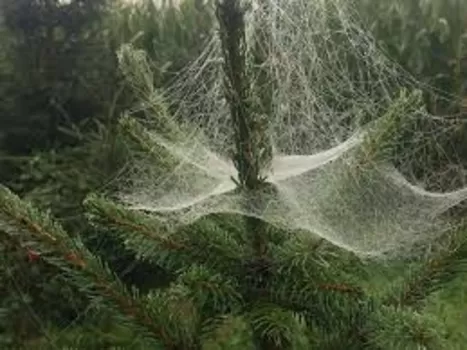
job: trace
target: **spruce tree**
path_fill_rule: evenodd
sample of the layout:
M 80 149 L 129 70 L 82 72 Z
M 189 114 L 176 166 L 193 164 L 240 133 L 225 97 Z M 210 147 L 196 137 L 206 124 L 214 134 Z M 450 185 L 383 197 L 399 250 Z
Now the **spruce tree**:
M 126 349 L 158 349 L 179 350 L 204 349 L 221 342 L 222 334 L 232 329 L 247 336 L 248 342 L 239 344 L 235 348 L 274 349 L 446 349 L 446 335 L 441 321 L 424 314 L 422 308 L 424 299 L 464 269 L 466 245 L 463 230 L 451 232 L 445 248 L 419 261 L 403 261 L 402 266 L 368 263 L 322 239 L 304 238 L 277 228 L 255 217 L 223 214 L 210 215 L 172 231 L 171 219 L 134 210 L 98 195 L 90 195 L 85 203 L 91 222 L 112 230 L 139 259 L 163 267 L 174 277 L 168 285 L 145 292 L 124 285 L 116 275 L 76 237 L 71 237 L 51 218 L 2 187 L 0 191 L 0 234 L 2 246 L 24 251 L 54 268 L 89 301 L 85 320 L 75 328 L 64 332 L 55 328 L 44 329 L 45 337 L 37 347 L 70 346 L 81 348 L 98 348 L 121 346 Z M 238 0 L 223 0 L 216 5 L 222 46 L 225 96 L 230 109 L 233 132 L 233 160 L 238 176 L 232 179 L 246 206 L 261 212 L 267 204 L 261 199 L 274 197 L 277 191 L 266 175 L 271 163 L 272 145 L 268 137 L 269 89 L 261 89 L 260 98 L 254 91 L 246 68 L 245 39 L 245 10 Z M 362 163 L 385 152 L 393 130 L 402 127 L 401 108 L 419 102 L 418 94 L 403 94 L 365 141 Z M 167 153 L 137 120 L 126 117 L 121 122 L 122 131 L 150 156 L 160 160 Z M 164 117 L 171 112 L 156 91 L 140 85 L 140 92 L 153 95 L 149 105 L 162 121 L 164 127 L 175 139 L 177 133 Z M 391 271 L 400 277 L 392 286 L 380 286 L 369 283 L 371 277 Z M 268 50 L 255 50 L 255 67 L 259 70 Z M 168 165 L 172 161 L 168 155 L 164 159 Z
M 2 127 L 6 134 L 2 146 L 12 154 L 23 155 L 38 149 L 42 150 L 77 143 L 59 129 L 81 124 L 85 120 L 104 113 L 107 107 L 102 101 L 111 101 L 115 93 L 118 80 L 116 73 L 115 56 L 104 27 L 108 11 L 108 2 L 104 0 L 83 1 L 35 0 L 3 0 L 0 4 L 0 11 L 3 18 L 2 29 L 8 37 L 2 49 L 7 52 L 12 71 L 3 71 L 2 84 L 6 98 L 14 102 L 11 107 L 2 104 Z

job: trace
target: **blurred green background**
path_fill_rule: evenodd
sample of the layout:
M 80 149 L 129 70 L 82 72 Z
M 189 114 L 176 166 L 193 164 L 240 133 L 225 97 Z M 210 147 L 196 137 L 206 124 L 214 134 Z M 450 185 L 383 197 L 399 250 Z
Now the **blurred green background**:
M 93 191 L 113 191 L 113 180 L 125 166 L 131 145 L 123 141 L 116 128 L 119 117 L 137 99 L 118 72 L 116 53 L 121 44 L 130 42 L 136 47 L 146 51 L 153 62 L 155 86 L 162 86 L 171 79 L 178 70 L 198 55 L 209 36 L 214 18 L 212 1 L 184 0 L 178 6 L 168 0 L 156 5 L 150 0 L 142 0 L 135 3 L 113 0 L 0 0 L 0 181 L 41 207 L 50 210 L 70 232 L 82 235 L 92 248 L 106 259 L 129 282 L 144 285 L 147 281 L 148 267 L 143 264 L 134 265 L 130 274 L 124 271 L 133 260 L 117 241 L 110 241 L 86 223 L 81 203 L 86 194 Z M 449 102 L 426 95 L 427 107 L 435 114 L 448 113 L 466 117 L 467 111 L 467 0 L 352 0 L 364 24 L 374 35 L 382 49 L 413 76 L 450 96 Z M 40 268 L 32 269 L 27 263 L 17 264 L 19 252 L 0 253 L 5 261 L 11 261 L 15 274 L 24 276 L 20 285 L 12 286 L 5 271 L 0 271 L 0 310 L 8 310 L 0 313 L 0 330 L 12 327 L 30 334 L 27 312 L 23 305 L 25 299 L 37 311 L 50 319 L 61 320 L 72 319 L 75 311 L 73 304 L 66 308 L 62 307 L 73 292 L 65 289 L 60 282 L 48 279 L 54 273 Z M 454 157 L 462 164 L 467 164 L 467 129 L 461 129 L 454 140 L 449 140 Z M 435 302 L 438 314 L 454 313 L 455 307 Z M 11 290 L 28 291 L 26 296 Z M 453 337 L 463 336 L 459 330 Z M 160 279 L 166 278 L 161 270 Z M 60 305 L 56 308 L 51 301 Z M 80 300 L 73 300 L 79 306 Z

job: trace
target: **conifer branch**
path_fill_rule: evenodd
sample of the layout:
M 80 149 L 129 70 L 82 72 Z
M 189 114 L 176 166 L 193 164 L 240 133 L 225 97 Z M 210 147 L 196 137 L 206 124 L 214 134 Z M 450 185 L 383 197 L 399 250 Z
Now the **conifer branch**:
M 255 303 L 246 315 L 246 317 L 252 326 L 254 332 L 262 336 L 262 338 L 267 339 L 269 345 L 279 349 L 295 348 L 294 345 L 298 342 L 296 341 L 304 336 L 303 332 L 305 327 L 301 324 L 299 316 L 288 309 L 282 308 L 276 305 L 263 303 Z
M 153 140 L 149 132 L 135 119 L 126 115 L 119 120 L 119 129 L 123 135 L 136 144 L 138 148 L 142 151 L 144 155 L 148 155 L 156 161 L 159 167 L 170 169 L 178 164 L 172 154 Z
M 44 215 L 28 203 L 23 202 L 6 187 L 0 186 L 0 229 L 12 237 L 16 236 L 21 240 L 20 236 L 23 234 L 32 238 L 46 248 L 47 251 L 51 249 L 56 252 L 60 253 L 67 261 L 74 265 L 82 268 L 86 266 L 84 258 L 79 252 L 81 244 L 78 240 L 72 240 L 59 225 L 52 221 L 49 215 Z
M 173 251 L 180 251 L 188 248 L 185 242 L 179 240 L 173 235 L 165 233 L 169 230 L 164 225 L 141 214 L 135 211 L 127 210 L 122 206 L 95 195 L 89 195 L 84 202 L 85 207 L 88 209 L 88 213 L 91 220 L 96 221 L 103 218 L 111 227 L 118 228 L 123 228 L 132 232 L 136 232 L 157 242 L 165 249 Z
M 159 89 L 155 88 L 153 69 L 145 51 L 143 50 L 134 49 L 129 43 L 121 47 L 118 53 L 119 63 L 120 68 L 124 75 L 125 79 L 136 93 L 142 102 L 139 110 L 146 112 L 148 111 L 151 116 L 151 120 L 155 123 L 158 130 L 164 137 L 175 140 L 181 138 L 183 134 L 179 124 L 178 126 L 171 117 L 169 109 L 164 95 Z
M 380 119 L 378 119 L 373 128 L 366 136 L 362 145 L 360 161 L 359 165 L 376 162 L 382 159 L 387 159 L 393 155 L 395 141 L 398 134 L 400 135 L 402 130 L 408 126 L 414 120 L 405 118 L 409 111 L 413 113 L 420 112 L 425 108 L 422 102 L 422 97 L 421 92 L 416 90 L 411 92 L 401 90 L 398 99 L 392 104 Z M 364 167 L 359 171 L 364 172 Z
M 462 227 L 455 232 L 450 233 L 450 237 L 444 237 L 441 239 L 450 239 L 449 245 L 436 255 L 430 257 L 425 261 L 420 262 L 409 274 L 400 285 L 393 288 L 383 301 L 385 305 L 402 306 L 418 309 L 422 306 L 421 302 L 438 289 L 445 287 L 447 283 L 467 271 L 467 240 L 465 236 L 465 227 Z
M 400 309 L 396 307 L 380 307 L 378 310 L 371 314 L 366 323 L 365 330 L 367 341 L 366 345 L 372 348 L 383 349 L 434 349 L 446 349 L 446 340 L 444 326 L 439 322 L 431 317 L 419 313 L 409 308 L 405 309 Z
M 205 318 L 215 317 L 220 314 L 234 314 L 240 311 L 244 302 L 242 297 L 238 290 L 238 282 L 231 278 L 227 279 L 221 275 L 202 266 L 192 266 L 179 276 L 177 280 L 180 283 L 188 287 L 190 291 L 190 296 L 194 302 L 201 311 Z
M 62 228 L 47 215 L 42 214 L 31 205 L 22 201 L 5 187 L 0 187 L 0 229 L 19 243 L 23 240 L 28 241 L 32 240 L 38 244 L 38 248 L 47 253 L 41 254 L 41 259 L 47 263 L 57 267 L 68 275 L 70 279 L 78 288 L 89 296 L 97 293 L 98 297 L 103 295 L 114 302 L 120 312 L 140 324 L 157 338 L 167 345 L 169 349 L 174 349 L 174 340 L 167 337 L 163 324 L 157 324 L 147 313 L 139 301 L 129 295 L 122 283 L 103 265 L 84 246 L 78 239 L 71 239 Z M 58 253 L 60 258 L 54 257 Z M 70 269 L 70 265 L 75 268 Z
M 221 272 L 226 270 L 233 271 L 242 261 L 244 254 L 242 246 L 225 234 L 209 219 L 202 220 L 191 227 L 184 227 L 172 233 L 167 233 L 168 228 L 155 219 L 144 214 L 128 210 L 121 206 L 96 196 L 89 196 L 85 202 L 91 216 L 91 220 L 95 222 L 103 221 L 106 225 L 115 229 L 125 241 L 127 246 L 136 253 L 140 259 L 161 263 L 166 267 L 176 271 L 184 266 L 196 263 L 208 266 L 213 269 Z

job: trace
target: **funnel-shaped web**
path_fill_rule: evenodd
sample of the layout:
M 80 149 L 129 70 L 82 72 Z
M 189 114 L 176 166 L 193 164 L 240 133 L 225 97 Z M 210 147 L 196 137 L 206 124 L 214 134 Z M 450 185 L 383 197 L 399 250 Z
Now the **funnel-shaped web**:
M 253 91 L 271 91 L 267 114 L 270 136 L 274 151 L 272 164 L 265 174 L 276 191 L 261 190 L 254 193 L 240 191 L 233 180 L 238 176 L 230 156 L 234 148 L 232 122 L 224 95 L 221 45 L 215 32 L 203 52 L 193 63 L 184 69 L 162 95 L 152 87 L 151 69 L 141 52 L 125 47 L 120 51 L 121 68 L 142 96 L 142 107 L 151 112 L 154 118 L 145 121 L 149 128 L 145 135 L 152 148 L 153 157 L 137 162 L 132 175 L 123 182 L 121 199 L 133 209 L 169 215 L 181 224 L 188 224 L 210 213 L 237 213 L 256 217 L 283 228 L 320 236 L 338 246 L 364 256 L 392 256 L 406 254 L 414 247 L 431 241 L 454 225 L 443 216 L 448 210 L 467 198 L 467 189 L 459 189 L 446 193 L 428 191 L 421 176 L 414 185 L 414 158 L 419 171 L 426 171 L 416 151 L 446 136 L 456 125 L 450 119 L 431 116 L 425 111 L 415 90 L 418 84 L 384 55 L 375 44 L 370 35 L 359 26 L 348 0 L 265 0 L 254 4 L 246 14 L 247 58 L 252 59 L 254 44 L 260 36 L 268 58 L 258 67 L 249 61 L 249 80 Z M 268 76 L 266 85 L 257 88 L 259 73 Z

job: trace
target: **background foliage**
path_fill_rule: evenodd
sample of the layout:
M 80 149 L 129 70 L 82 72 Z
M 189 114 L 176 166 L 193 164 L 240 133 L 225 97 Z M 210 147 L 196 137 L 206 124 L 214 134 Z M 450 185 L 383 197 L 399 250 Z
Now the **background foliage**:
M 72 0 L 65 4 L 55 0 L 0 0 L 0 181 L 43 208 L 50 209 L 69 231 L 81 234 L 92 249 L 116 267 L 117 271 L 125 276 L 127 282 L 144 285 L 148 280 L 149 265 L 134 262 L 133 257 L 124 251 L 119 242 L 102 238 L 102 232 L 86 223 L 81 202 L 90 191 L 113 191 L 113 179 L 124 168 L 130 149 L 136 147 L 123 139 L 116 126 L 122 111 L 136 99 L 121 78 L 117 69 L 115 51 L 121 44 L 129 42 L 148 53 L 156 70 L 155 84 L 160 86 L 172 78 L 174 73 L 198 54 L 203 42 L 208 38 L 213 18 L 212 4 L 208 1 L 185 0 L 179 7 L 168 1 L 157 7 L 151 0 L 144 0 L 136 5 L 104 0 Z M 467 111 L 467 3 L 463 0 L 354 0 L 363 20 L 389 55 L 417 78 L 455 97 L 451 104 L 426 96 L 427 103 L 432 112 L 439 114 L 450 112 L 465 118 Z M 31 312 L 32 308 L 41 318 L 56 324 L 72 319 L 82 301 L 76 299 L 72 291 L 56 287 L 61 282 L 49 280 L 54 273 L 37 264 L 31 268 L 31 258 L 0 244 L 1 266 L 10 266 L 0 276 L 0 345 L 12 345 L 26 334 L 33 338 L 36 327 Z M 456 309 L 456 303 L 465 302 L 459 290 L 465 290 L 465 282 L 460 278 L 451 282 L 451 287 L 434 295 L 429 310 L 452 323 L 451 336 L 454 344 L 466 344 L 467 334 L 461 329 L 467 322 L 467 315 Z M 462 129 L 453 143 L 453 155 L 463 164 L 467 164 L 467 129 Z M 163 284 L 169 277 L 161 270 L 155 281 Z M 220 349 L 219 345 L 213 345 L 212 349 Z

